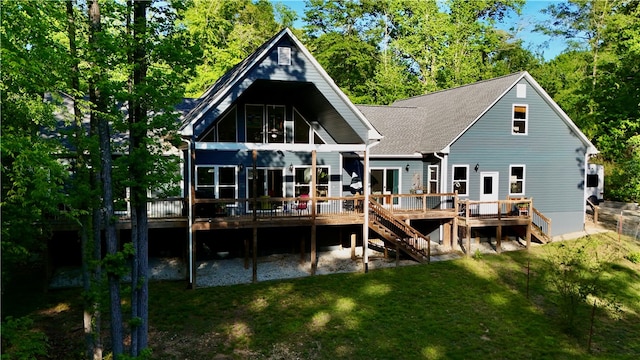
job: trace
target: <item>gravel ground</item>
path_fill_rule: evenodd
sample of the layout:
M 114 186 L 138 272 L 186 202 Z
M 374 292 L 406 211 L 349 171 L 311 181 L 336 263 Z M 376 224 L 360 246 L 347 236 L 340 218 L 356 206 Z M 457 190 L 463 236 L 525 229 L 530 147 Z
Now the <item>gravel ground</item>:
M 252 275 L 251 260 L 248 268 L 244 269 L 244 259 L 240 258 L 197 261 L 197 287 L 209 287 L 251 283 Z M 310 258 L 308 253 L 304 262 L 300 262 L 300 254 L 275 254 L 258 258 L 257 275 L 259 282 L 280 279 L 286 279 L 310 276 L 311 271 Z M 338 246 L 318 252 L 318 264 L 316 274 L 321 275 L 339 273 L 363 272 L 363 265 L 361 257 L 362 247 L 356 247 L 357 260 L 351 260 L 349 248 L 342 248 Z M 186 280 L 188 275 L 186 263 L 180 258 L 149 258 L 150 279 L 155 280 Z M 77 267 L 66 267 L 56 269 L 50 284 L 50 288 L 80 287 L 82 283 L 81 276 L 81 270 Z M 396 263 L 393 254 L 389 259 L 385 259 L 382 253 L 369 250 L 369 270 L 391 267 L 395 267 Z M 460 247 L 445 253 L 435 244 L 432 248 L 434 253 L 438 252 L 442 254 L 431 256 L 432 261 L 441 261 L 460 258 L 463 254 Z M 491 244 L 484 237 L 479 244 L 472 238 L 471 250 L 472 254 L 479 250 L 482 254 L 495 253 L 495 239 L 491 239 Z M 607 230 L 600 227 L 587 227 L 587 232 L 572 233 L 554 237 L 554 241 L 574 239 L 585 235 Z M 502 241 L 502 251 L 515 251 L 525 249 L 524 241 Z M 414 260 L 400 260 L 399 266 L 419 265 Z M 531 246 L 538 246 L 536 242 Z

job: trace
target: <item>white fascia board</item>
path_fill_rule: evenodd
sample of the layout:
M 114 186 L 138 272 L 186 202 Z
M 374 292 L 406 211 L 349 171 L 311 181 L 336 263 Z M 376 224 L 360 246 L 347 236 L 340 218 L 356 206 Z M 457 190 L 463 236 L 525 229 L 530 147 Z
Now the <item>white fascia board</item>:
M 273 47 L 283 36 L 286 32 L 281 32 L 280 36 L 273 39 L 269 45 L 265 47 L 263 51 L 257 56 L 255 58 L 253 62 L 244 68 L 244 70 L 236 76 L 235 75 L 234 81 L 226 85 L 225 91 L 221 91 L 219 95 L 211 101 L 207 103 L 205 107 L 197 114 L 192 119 L 190 122 L 189 127 L 193 128 L 192 127 L 193 123 L 197 122 L 200 118 L 210 110 L 213 105 L 219 103 L 221 99 L 227 96 L 229 89 L 233 88 L 237 84 L 238 80 L 243 79 L 246 74 L 254 68 Z M 210 91 L 214 88 L 212 87 L 199 98 L 203 98 L 207 96 L 209 91 Z M 289 34 L 292 33 L 286 29 Z M 193 134 L 192 128 L 191 135 Z
M 528 73 L 525 71 L 509 86 L 484 110 L 464 129 L 446 146 L 447 150 L 454 143 L 480 119 L 500 100 Z
M 352 152 L 365 151 L 365 144 L 291 144 L 275 143 L 271 144 L 267 143 L 226 143 L 204 142 L 195 142 L 195 149 L 199 150 L 228 151 L 246 151 L 250 150 L 269 151 L 307 152 L 310 152 L 314 150 L 318 152 Z
M 382 139 L 382 136 L 375 128 L 340 89 L 335 83 L 334 81 L 308 50 L 291 31 L 288 27 L 285 31 L 288 33 L 298 48 L 309 60 L 316 69 L 322 76 L 324 79 L 338 95 L 347 105 L 351 110 L 368 129 L 368 139 L 364 140 L 378 140 Z
M 539 94 L 541 94 L 543 98 L 547 103 L 551 105 L 554 110 L 559 114 L 562 119 L 577 135 L 587 147 L 587 154 L 592 155 L 598 154 L 599 152 L 597 149 L 586 136 L 570 118 L 550 96 L 537 82 L 528 72 L 524 72 L 524 76 Z

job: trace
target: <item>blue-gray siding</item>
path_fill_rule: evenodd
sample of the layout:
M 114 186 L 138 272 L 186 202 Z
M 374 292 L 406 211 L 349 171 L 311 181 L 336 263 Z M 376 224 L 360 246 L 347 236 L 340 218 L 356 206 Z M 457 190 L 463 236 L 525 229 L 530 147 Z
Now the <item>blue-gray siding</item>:
M 509 165 L 526 165 L 525 186 L 525 196 L 533 198 L 534 206 L 546 215 L 553 214 L 552 234 L 559 234 L 583 229 L 584 221 L 583 217 L 585 156 L 585 145 L 545 100 L 524 79 L 520 82 L 527 84 L 527 98 L 516 98 L 515 86 L 458 139 L 452 144 L 449 159 L 449 177 L 447 189 L 451 189 L 452 170 L 454 165 L 469 165 L 469 199 L 478 199 L 480 191 L 480 172 L 499 171 L 499 199 L 505 199 L 509 193 Z M 511 130 L 512 126 L 512 104 L 528 104 L 528 135 L 513 135 Z M 477 163 L 479 168 L 477 172 L 473 169 Z

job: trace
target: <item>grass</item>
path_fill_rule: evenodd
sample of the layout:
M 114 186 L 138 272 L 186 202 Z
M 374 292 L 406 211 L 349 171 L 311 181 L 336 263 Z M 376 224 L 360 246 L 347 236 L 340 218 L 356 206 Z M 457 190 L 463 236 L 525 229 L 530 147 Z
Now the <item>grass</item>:
M 545 277 L 544 259 L 557 244 L 499 255 L 372 271 L 367 274 L 338 274 L 256 284 L 186 290 L 184 282 L 159 282 L 150 284 L 150 343 L 155 359 L 461 359 L 472 358 L 513 359 L 634 359 L 640 357 L 640 267 L 624 257 L 639 250 L 639 246 L 627 239 L 621 244 L 614 235 L 605 234 L 588 239 L 597 242 L 599 253 L 606 253 L 609 260 L 602 274 L 602 289 L 615 297 L 621 311 L 618 317 L 604 309 L 597 310 L 591 352 L 587 351 L 591 307 L 586 304 L 579 305 L 577 331 L 571 334 L 563 332 L 559 317 L 558 299 Z M 33 312 L 37 325 L 50 334 L 64 329 L 65 338 L 54 338 L 65 352 L 61 359 L 83 352 L 78 290 L 50 292 L 42 301 L 49 305 Z M 529 262 L 531 274 L 528 299 L 526 268 Z

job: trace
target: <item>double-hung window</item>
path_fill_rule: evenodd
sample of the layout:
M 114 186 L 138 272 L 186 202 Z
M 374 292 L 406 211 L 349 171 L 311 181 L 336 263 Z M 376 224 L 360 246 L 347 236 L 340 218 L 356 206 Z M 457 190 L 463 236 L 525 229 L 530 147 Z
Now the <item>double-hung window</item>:
M 312 167 L 294 167 L 294 193 L 296 197 L 304 194 L 311 195 L 311 181 Z M 314 197 L 325 197 L 329 195 L 329 167 L 316 167 L 316 189 Z
M 458 195 L 465 196 L 469 196 L 468 189 L 468 183 L 469 169 L 468 165 L 453 165 L 453 179 L 452 189 L 458 193 Z
M 517 195 L 521 196 L 525 194 L 525 165 L 510 165 L 510 174 L 509 195 Z
M 429 165 L 428 168 L 428 193 L 437 193 L 439 192 L 438 179 L 438 165 Z
M 528 130 L 528 105 L 518 104 L 514 104 L 512 113 L 512 134 L 526 135 Z
M 237 172 L 235 166 L 196 166 L 196 196 L 200 198 L 236 199 L 238 190 L 237 181 Z

